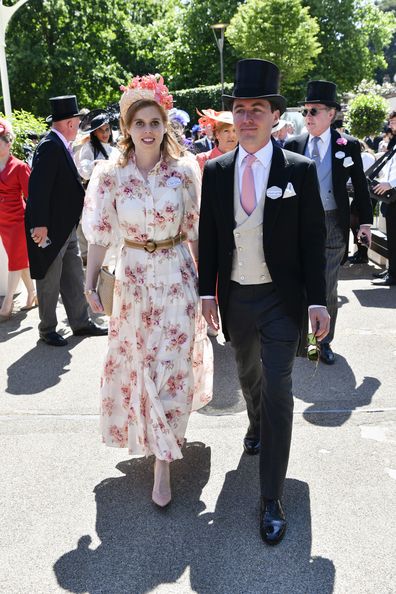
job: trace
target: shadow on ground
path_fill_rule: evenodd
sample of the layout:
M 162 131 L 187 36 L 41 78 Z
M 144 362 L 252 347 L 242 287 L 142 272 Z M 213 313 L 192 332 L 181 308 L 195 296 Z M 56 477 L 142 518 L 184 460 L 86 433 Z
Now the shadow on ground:
M 172 463 L 173 501 L 167 510 L 156 510 L 150 500 L 152 481 L 152 459 L 135 459 L 120 463 L 117 467 L 125 476 L 106 479 L 95 487 L 97 510 L 96 532 L 102 543 L 95 549 L 89 548 L 91 536 L 82 534 L 75 549 L 66 553 L 55 562 L 54 569 L 59 585 L 69 592 L 97 594 L 143 594 L 152 591 L 161 584 L 175 584 L 188 568 L 190 577 L 191 590 L 200 594 L 284 594 L 329 594 L 333 592 L 335 571 L 332 561 L 321 557 L 311 557 L 312 540 L 309 489 L 306 483 L 291 479 L 286 480 L 284 501 L 289 521 L 289 528 L 284 541 L 274 548 L 267 547 L 260 539 L 258 528 L 258 460 L 242 456 L 237 469 L 227 473 L 214 513 L 205 512 L 205 505 L 200 499 L 202 491 L 209 478 L 211 465 L 211 450 L 202 443 L 193 441 L 185 447 L 183 460 Z

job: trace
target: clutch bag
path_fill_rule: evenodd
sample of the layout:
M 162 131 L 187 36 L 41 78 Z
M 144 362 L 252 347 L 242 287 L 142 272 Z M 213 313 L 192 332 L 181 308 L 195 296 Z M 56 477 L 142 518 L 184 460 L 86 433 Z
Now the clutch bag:
M 114 273 L 109 272 L 108 267 L 103 267 L 100 269 L 97 290 L 99 297 L 104 309 L 105 315 L 111 316 L 113 307 L 113 300 L 115 281 L 115 277 Z

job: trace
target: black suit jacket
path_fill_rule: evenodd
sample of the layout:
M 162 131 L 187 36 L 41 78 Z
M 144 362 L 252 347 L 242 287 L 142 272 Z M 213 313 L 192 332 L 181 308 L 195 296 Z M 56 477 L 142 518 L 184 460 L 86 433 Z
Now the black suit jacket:
M 40 279 L 44 277 L 49 267 L 61 249 L 72 230 L 78 223 L 82 210 L 84 198 L 84 190 L 81 184 L 79 175 L 72 158 L 61 140 L 54 132 L 50 132 L 39 144 L 34 155 L 29 183 L 29 194 L 26 209 L 25 220 L 29 259 L 32 278 Z M 31 238 L 30 229 L 44 226 L 48 228 L 48 236 L 52 241 L 51 245 L 45 248 L 38 248 Z
M 325 272 L 325 231 L 324 213 L 320 199 L 315 164 L 308 159 L 281 149 L 273 141 L 273 155 L 267 188 L 278 186 L 283 192 L 290 181 L 293 185 L 296 195 L 292 197 L 272 199 L 266 196 L 264 211 L 263 236 L 264 254 L 273 282 L 286 311 L 300 326 L 308 304 L 326 305 Z M 235 227 L 234 210 L 234 172 L 237 149 L 207 162 L 204 169 L 199 234 L 199 295 L 216 295 L 216 286 L 224 336 L 229 339 L 226 316 L 234 250 L 235 246 L 233 231 Z
M 194 145 L 193 143 L 195 153 L 207 152 L 213 148 L 214 148 L 214 144 L 212 141 L 211 142 L 207 136 L 204 136 L 204 137 L 194 142 Z
M 354 203 L 361 223 L 373 223 L 373 218 L 372 207 L 369 195 L 367 181 L 364 173 L 361 156 L 360 144 L 354 137 L 331 130 L 332 171 L 333 191 L 338 210 L 337 211 L 339 223 L 343 231 L 345 239 L 346 245 L 348 245 L 350 222 L 350 203 L 346 185 L 349 178 L 351 178 L 354 190 Z M 309 136 L 307 133 L 298 136 L 286 143 L 285 148 L 292 151 L 304 155 Z M 345 158 L 350 156 L 354 164 L 345 168 L 343 164 L 344 158 L 339 159 L 335 157 L 336 152 L 341 152 L 345 153 Z M 337 144 L 337 139 L 344 138 L 347 144 L 341 145 Z

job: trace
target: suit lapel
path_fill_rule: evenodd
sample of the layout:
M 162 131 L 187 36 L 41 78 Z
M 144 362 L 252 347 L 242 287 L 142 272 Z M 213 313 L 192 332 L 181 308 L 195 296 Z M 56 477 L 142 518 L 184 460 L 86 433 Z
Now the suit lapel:
M 238 152 L 238 148 L 225 154 L 217 164 L 220 174 L 217 178 L 218 182 L 217 192 L 221 199 L 221 206 L 223 213 L 226 226 L 232 230 L 235 228 L 234 205 L 234 183 L 235 165 Z
M 267 187 L 267 192 L 269 188 L 276 186 L 281 189 L 283 194 L 289 181 L 293 167 L 287 160 L 282 149 L 273 142 L 273 154 Z M 272 199 L 266 196 L 264 210 L 264 224 L 263 229 L 264 243 L 267 244 L 269 239 L 278 215 L 280 211 L 283 197 Z
M 344 174 L 343 159 L 337 159 L 335 156 L 336 152 L 340 151 L 345 152 L 343 146 L 337 146 L 337 140 L 342 136 L 336 131 L 331 129 L 331 147 L 332 169 L 332 175 L 333 189 L 336 202 L 338 202 L 340 195 L 340 184 L 344 178 Z
M 51 131 L 49 134 L 52 140 L 53 140 L 62 148 L 66 157 L 68 163 L 72 170 L 72 171 L 78 182 L 80 186 L 81 185 L 81 181 L 76 167 L 74 161 L 69 152 L 62 141 L 57 134 Z
M 309 136 L 308 134 L 301 134 L 296 140 L 296 144 L 297 148 L 296 152 L 302 155 L 305 155 L 305 151 Z

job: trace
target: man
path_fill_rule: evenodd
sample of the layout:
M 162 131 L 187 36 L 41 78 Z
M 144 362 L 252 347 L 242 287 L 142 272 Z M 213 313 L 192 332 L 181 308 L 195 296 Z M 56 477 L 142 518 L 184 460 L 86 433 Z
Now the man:
M 286 149 L 310 157 L 316 164 L 320 187 L 320 197 L 324 208 L 327 234 L 326 245 L 326 273 L 327 305 L 331 319 L 330 331 L 325 340 L 321 342 L 321 359 L 328 365 L 335 363 L 335 356 L 330 345 L 334 337 L 338 306 L 337 287 L 340 267 L 347 255 L 350 223 L 350 205 L 346 182 L 351 178 L 354 191 L 354 202 L 360 223 L 358 234 L 359 240 L 369 246 L 371 239 L 371 224 L 373 220 L 372 209 L 366 178 L 363 169 L 359 142 L 354 138 L 331 129 L 331 125 L 341 107 L 336 98 L 336 84 L 328 81 L 310 81 L 307 88 L 307 96 L 304 102 L 303 114 L 308 132 L 295 137 L 285 145 Z
M 323 338 L 328 331 L 329 319 L 325 304 L 324 254 L 325 232 L 324 219 L 314 164 L 305 158 L 282 150 L 271 138 L 272 129 L 286 108 L 286 101 L 279 93 L 279 69 L 269 61 L 248 59 L 237 62 L 236 80 L 233 95 L 223 97 L 231 104 L 239 148 L 207 163 L 204 168 L 199 238 L 199 286 L 205 320 L 217 331 L 219 324 L 215 295 L 217 291 L 223 331 L 234 347 L 240 381 L 247 408 L 249 427 L 243 444 L 246 454 L 260 454 L 261 511 L 260 530 L 263 540 L 269 544 L 277 544 L 285 534 L 286 522 L 281 501 L 290 448 L 293 408 L 291 373 L 300 335 L 301 322 L 307 303 L 312 327 L 318 338 Z
M 388 268 L 382 273 L 376 273 L 377 279 L 371 282 L 375 285 L 380 286 L 391 286 L 396 285 L 396 202 L 388 205 L 383 203 L 381 208 L 386 220 L 388 258 Z M 388 191 L 392 188 L 396 188 L 396 153 L 386 164 L 381 171 L 379 176 L 383 181 L 377 185 L 374 191 L 380 195 Z M 387 150 L 394 150 L 396 145 L 396 111 L 389 113 L 389 126 L 393 135 L 388 145 Z
M 39 332 L 41 340 L 52 346 L 65 346 L 68 341 L 56 332 L 57 321 L 56 310 L 59 294 L 60 294 L 71 327 L 75 336 L 99 336 L 107 334 L 107 329 L 98 327 L 89 319 L 87 303 L 84 296 L 84 276 L 77 243 L 76 230 L 83 206 L 84 192 L 73 158 L 71 143 L 76 137 L 80 120 L 76 96 L 61 96 L 50 99 L 53 114 L 46 119 L 52 123 L 52 130 L 39 144 L 33 158 L 25 220 L 31 276 L 36 279 L 40 321 Z
M 210 123 L 205 124 L 201 126 L 202 131 L 203 135 L 200 139 L 195 141 L 193 144 L 193 149 L 196 154 L 209 151 L 213 149 L 215 145 L 214 142 L 214 138 L 213 129 Z M 198 110 L 197 109 L 197 114 L 202 115 Z
M 272 131 L 272 136 L 277 143 L 281 148 L 283 148 L 287 140 L 288 134 L 288 124 L 287 120 L 281 119 L 279 121 L 274 127 Z

